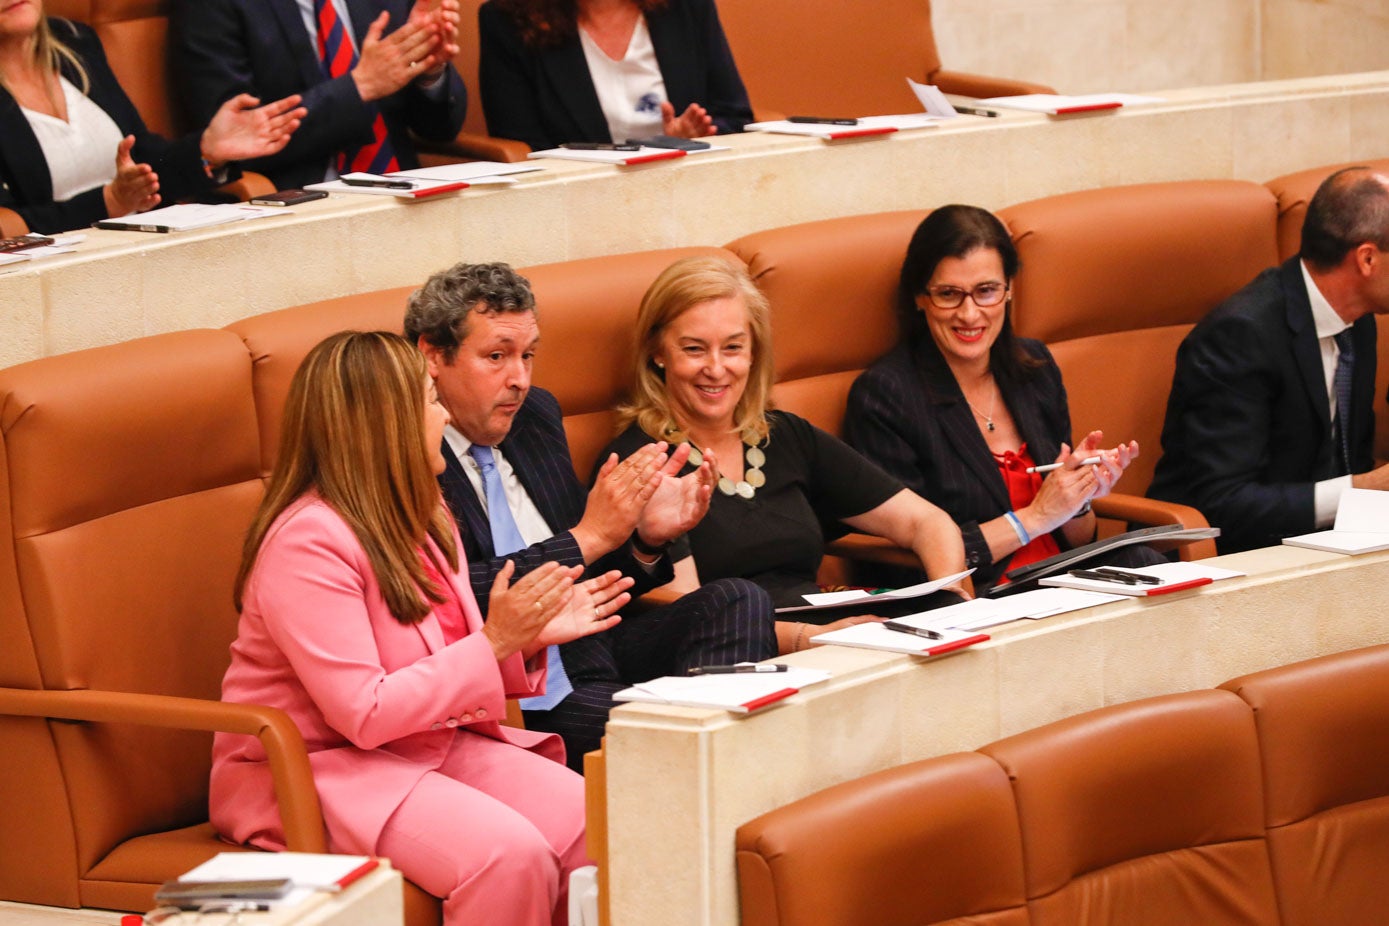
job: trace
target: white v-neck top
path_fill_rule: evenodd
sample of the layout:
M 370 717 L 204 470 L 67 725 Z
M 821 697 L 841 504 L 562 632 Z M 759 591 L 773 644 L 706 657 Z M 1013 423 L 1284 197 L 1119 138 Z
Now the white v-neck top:
M 36 138 L 46 161 L 52 184 L 54 202 L 64 202 L 83 192 L 99 187 L 112 180 L 116 174 L 115 161 L 117 148 L 123 136 L 113 119 L 94 102 L 61 75 L 59 79 L 69 119 L 65 121 L 54 116 L 20 107 Z
M 666 89 L 644 17 L 639 17 L 624 57 L 620 61 L 609 58 L 583 28 L 579 29 L 581 43 L 591 77 L 613 141 L 620 143 L 630 138 L 647 137 L 661 133 L 664 126 L 659 104 L 667 100 Z

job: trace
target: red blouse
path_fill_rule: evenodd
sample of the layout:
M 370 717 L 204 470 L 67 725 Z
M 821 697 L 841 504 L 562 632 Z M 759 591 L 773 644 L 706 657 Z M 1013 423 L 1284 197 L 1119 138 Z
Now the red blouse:
M 1007 489 L 1011 508 L 1015 511 L 1030 505 L 1035 498 L 1044 479 L 1044 474 L 1026 472 L 1027 468 L 1036 465 L 1028 452 L 1026 443 L 1022 443 L 1017 452 L 1011 451 L 993 454 Z M 1049 532 L 1032 539 L 1030 543 L 1016 551 L 1009 562 L 1010 569 L 1047 558 L 1060 552 L 1057 542 Z M 1005 577 L 999 583 L 1007 582 Z

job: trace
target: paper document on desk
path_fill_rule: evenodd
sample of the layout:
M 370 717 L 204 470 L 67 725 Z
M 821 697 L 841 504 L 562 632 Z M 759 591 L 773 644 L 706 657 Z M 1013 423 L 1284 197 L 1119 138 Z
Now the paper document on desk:
M 934 629 L 951 628 L 966 630 L 978 630 L 1023 619 L 1037 620 L 1067 612 L 1096 606 L 1124 599 L 1123 595 L 1067 588 L 1044 588 L 1000 598 L 978 598 L 925 613 L 922 617 L 930 619 L 924 625 Z
M 1055 115 L 1115 109 L 1130 106 L 1164 102 L 1163 98 L 1123 93 L 1099 93 L 1083 95 L 1032 94 L 989 98 L 981 100 L 981 105 L 1001 107 Z
M 221 852 L 209 860 L 182 875 L 180 881 L 231 881 L 288 878 L 299 888 L 332 891 L 341 890 L 378 866 L 378 860 L 368 856 L 289 852 Z
M 1389 492 L 1379 490 L 1348 488 L 1341 494 L 1333 529 L 1283 539 L 1282 544 L 1350 555 L 1389 550 Z
M 776 608 L 776 613 L 804 612 L 837 607 L 862 601 L 867 603 L 877 600 L 900 600 L 927 596 L 970 575 L 974 570 L 970 569 L 963 572 L 922 583 L 897 589 L 875 592 L 859 589 L 802 595 L 807 605 Z
M 95 227 L 103 229 L 166 232 L 189 230 L 263 217 L 283 215 L 286 210 L 238 203 L 234 204 L 177 204 L 127 216 L 104 219 L 94 223 Z
M 74 252 L 73 246 L 88 237 L 84 234 L 73 234 L 57 236 L 38 236 L 34 237 L 53 237 L 53 244 L 31 247 L 16 252 L 0 253 L 0 266 L 56 255 Z
M 745 126 L 745 130 L 813 137 L 828 140 L 890 134 L 900 131 L 933 128 L 940 124 L 938 117 L 925 113 L 858 117 L 851 125 L 794 122 L 781 120 L 753 123 Z
M 698 155 L 718 150 L 728 150 L 728 146 L 712 145 L 708 148 L 688 151 L 682 149 L 662 148 L 642 145 L 635 151 L 630 151 L 572 148 L 556 148 L 531 152 L 527 158 L 538 159 L 549 158 L 611 164 L 621 166 L 627 166 L 681 158 L 690 155 Z
M 716 708 L 743 714 L 777 703 L 811 685 L 828 680 L 832 675 L 824 670 L 790 667 L 782 672 L 713 674 L 694 676 L 665 676 L 632 686 L 613 695 L 615 701 L 659 703 L 681 706 Z
M 334 193 L 344 193 L 393 196 L 408 201 L 416 201 L 466 189 L 470 184 L 464 181 L 451 181 L 379 175 L 362 172 L 351 172 L 338 179 L 309 184 L 303 188 Z M 393 188 L 381 185 L 369 186 L 349 184 L 342 178 L 348 178 L 382 183 L 393 181 L 410 184 L 408 188 Z
M 854 625 L 811 637 L 811 642 L 820 645 L 830 644 L 895 652 L 925 657 L 935 657 L 949 654 L 989 640 L 989 635 L 968 630 L 931 626 L 935 622 L 922 620 L 922 614 L 913 617 L 899 618 L 894 622 L 930 629 L 939 634 L 939 638 L 933 639 L 893 630 L 874 622 Z
M 1121 571 L 1151 576 L 1160 580 L 1155 584 L 1130 584 L 1085 578 L 1064 574 L 1049 576 L 1040 580 L 1041 585 L 1078 589 L 1134 597 L 1156 596 L 1185 590 L 1209 584 L 1214 581 L 1243 576 L 1243 572 L 1196 563 L 1176 562 L 1126 569 Z
M 393 172 L 385 176 L 427 181 L 448 182 L 464 181 L 473 184 L 492 178 L 508 177 L 516 174 L 543 171 L 543 165 L 526 162 L 509 163 L 480 161 L 455 164 L 450 164 Z

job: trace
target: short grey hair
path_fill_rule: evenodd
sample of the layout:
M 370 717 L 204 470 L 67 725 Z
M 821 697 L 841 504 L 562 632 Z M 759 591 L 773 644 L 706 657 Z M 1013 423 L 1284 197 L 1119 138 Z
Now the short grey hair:
M 520 275 L 510 265 L 501 262 L 473 264 L 461 262 L 432 276 L 408 298 L 404 323 L 405 337 L 417 345 L 421 338 L 430 345 L 441 350 L 445 363 L 452 362 L 460 345 L 468 336 L 470 314 L 536 313 L 536 305 L 529 281 Z

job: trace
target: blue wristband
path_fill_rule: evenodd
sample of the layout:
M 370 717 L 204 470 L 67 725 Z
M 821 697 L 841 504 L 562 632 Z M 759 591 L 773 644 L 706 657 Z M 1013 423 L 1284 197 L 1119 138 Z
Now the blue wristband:
M 1007 518 L 1020 542 L 1021 546 L 1027 546 L 1031 540 L 1030 536 L 1014 511 L 1006 511 L 1004 516 Z

